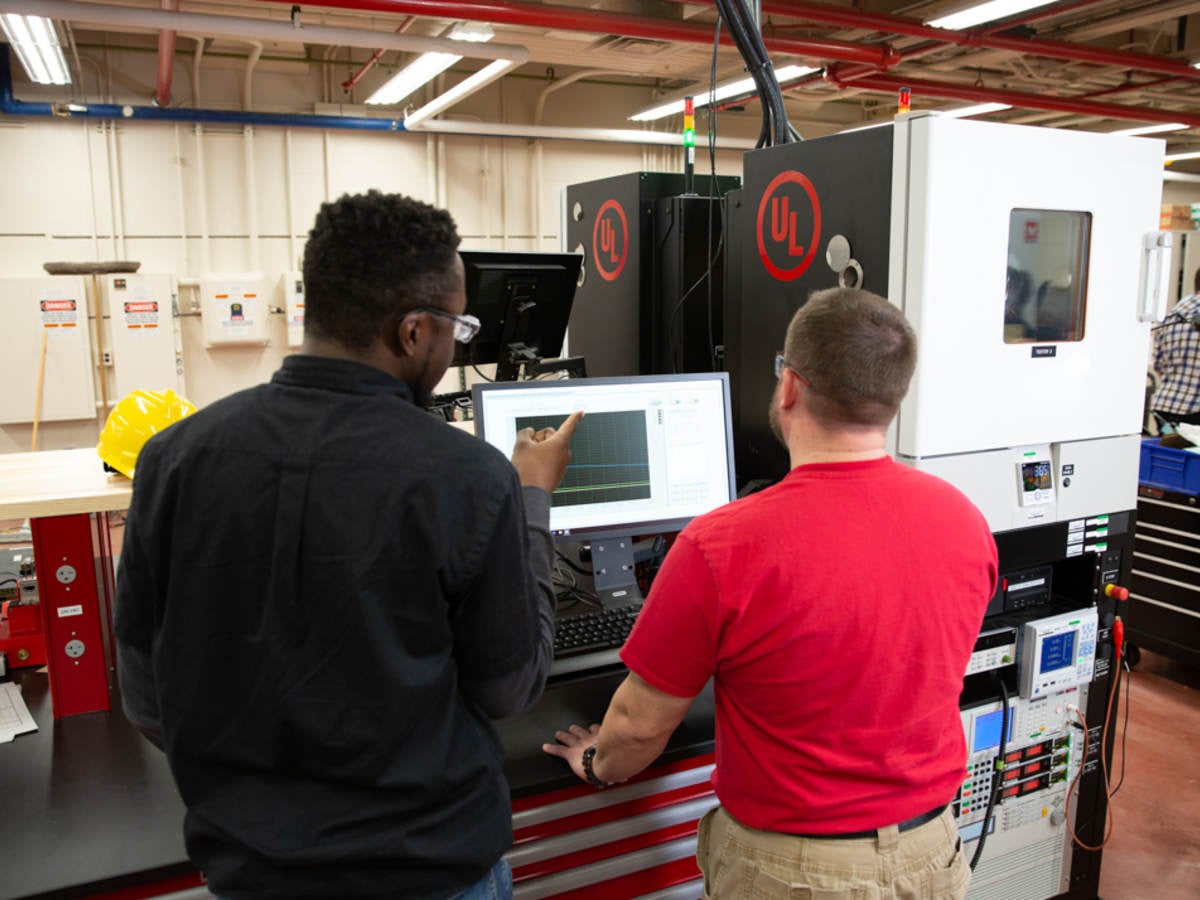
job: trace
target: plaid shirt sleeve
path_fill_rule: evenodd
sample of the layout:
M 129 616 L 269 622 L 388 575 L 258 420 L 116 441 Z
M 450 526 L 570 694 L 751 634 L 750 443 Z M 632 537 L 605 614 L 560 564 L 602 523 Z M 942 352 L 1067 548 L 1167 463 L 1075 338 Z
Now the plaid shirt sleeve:
M 1200 411 L 1200 295 L 1194 295 L 1181 301 L 1155 331 L 1154 346 L 1154 367 L 1159 379 L 1159 385 L 1151 406 L 1158 412 L 1180 415 L 1189 415 Z

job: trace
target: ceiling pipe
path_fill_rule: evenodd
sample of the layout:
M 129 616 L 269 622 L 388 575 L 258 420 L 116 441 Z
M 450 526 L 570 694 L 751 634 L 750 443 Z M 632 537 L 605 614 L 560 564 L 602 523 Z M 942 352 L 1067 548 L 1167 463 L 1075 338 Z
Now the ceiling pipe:
M 1075 115 L 1094 116 L 1142 122 L 1167 123 L 1182 123 L 1192 127 L 1200 127 L 1200 116 L 1168 111 L 1036 94 L 962 84 L 954 84 L 899 77 L 891 75 L 874 75 L 856 78 L 850 82 L 842 80 L 835 65 L 826 70 L 826 80 L 840 87 L 848 86 L 890 93 L 907 87 L 915 97 L 925 96 L 973 102 L 997 102 L 1020 108 L 1045 110 Z
M 369 70 L 380 60 L 386 51 L 378 48 L 365 63 L 345 81 L 340 84 L 343 90 L 349 94 Z M 415 16 L 407 16 L 395 30 L 397 34 L 405 33 L 411 26 L 415 20 Z
M 214 37 L 223 37 L 287 43 L 310 43 L 323 45 L 418 52 L 451 52 L 459 56 L 492 60 L 509 60 L 521 65 L 529 60 L 529 52 L 525 47 L 500 43 L 470 43 L 442 38 L 418 36 L 349 28 L 311 25 L 296 26 L 292 22 L 259 18 L 226 16 L 87 3 L 74 0 L 0 0 L 0 12 L 29 14 L 92 24 L 174 30 Z
M 712 45 L 714 29 L 710 25 L 678 21 L 657 17 L 637 16 L 550 4 L 539 4 L 509 0 L 439 0 L 316 0 L 315 7 L 414 15 L 455 20 L 480 21 L 489 23 L 575 31 L 694 44 Z M 829 40 L 793 38 L 763 35 L 767 49 L 775 52 L 819 59 L 864 63 L 885 70 L 892 66 L 897 55 L 890 47 Z M 723 30 L 720 38 L 723 45 L 733 46 L 732 38 Z M 262 2 L 291 4 L 294 0 L 260 0 Z
M 442 134 L 537 139 L 556 139 L 646 144 L 681 147 L 681 138 L 678 133 L 622 129 L 511 124 L 455 120 L 429 120 L 409 129 L 411 133 L 432 132 Z M 753 138 L 718 138 L 716 147 L 720 149 L 751 150 L 756 146 Z
M 1024 37 L 974 30 L 963 31 L 934 28 L 914 19 L 796 0 L 762 0 L 762 11 L 805 20 L 812 23 L 925 38 L 935 42 L 973 49 L 991 49 L 1027 55 L 1151 72 L 1200 81 L 1200 70 L 1193 69 L 1188 63 L 1145 54 L 1091 47 L 1076 43 Z M 707 3 L 711 0 L 673 0 L 673 2 Z M 899 58 L 889 66 L 894 68 Z
M 523 139 L 544 139 L 665 145 L 679 146 L 679 134 L 625 129 L 581 128 L 468 121 L 427 121 L 418 127 L 406 128 L 403 120 L 371 117 L 304 114 L 286 114 L 171 107 L 31 102 L 18 100 L 13 97 L 8 44 L 0 44 L 0 113 L 13 116 L 54 117 L 66 119 L 102 119 L 124 121 L 160 121 L 247 126 L 301 127 L 334 130 L 429 133 Z M 718 149 L 748 150 L 753 148 L 754 140 L 724 137 L 717 140 Z
M 176 41 L 176 30 L 159 30 L 155 103 L 161 107 L 169 106 L 171 91 Z M 161 9 L 168 11 L 177 11 L 179 6 L 179 0 L 161 0 Z

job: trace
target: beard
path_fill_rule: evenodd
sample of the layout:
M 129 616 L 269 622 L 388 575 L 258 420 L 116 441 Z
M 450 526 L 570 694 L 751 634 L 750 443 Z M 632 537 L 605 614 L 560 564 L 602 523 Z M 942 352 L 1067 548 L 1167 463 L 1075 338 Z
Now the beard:
M 779 442 L 786 447 L 787 445 L 782 433 L 779 417 L 777 398 L 778 398 L 778 384 L 772 395 L 768 409 L 768 419 L 771 431 Z

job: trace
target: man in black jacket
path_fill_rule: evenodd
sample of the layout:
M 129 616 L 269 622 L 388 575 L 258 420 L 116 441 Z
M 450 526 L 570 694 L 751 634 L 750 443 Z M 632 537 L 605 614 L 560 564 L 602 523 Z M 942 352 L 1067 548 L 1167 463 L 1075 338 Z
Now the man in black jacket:
M 119 570 L 116 619 L 120 678 L 126 713 L 166 754 L 187 810 L 184 831 L 189 854 L 217 895 L 232 898 L 371 897 L 442 898 L 511 893 L 511 875 L 501 855 L 511 844 L 511 813 L 501 748 L 490 719 L 516 714 L 539 698 L 552 656 L 553 614 L 549 496 L 565 470 L 577 413 L 560 428 L 520 434 L 511 463 L 494 449 L 422 409 L 452 359 L 454 340 L 469 341 L 479 324 L 467 315 L 457 232 L 450 214 L 405 197 L 373 192 L 323 205 L 305 249 L 306 320 L 304 345 L 267 383 L 219 400 L 149 440 L 139 455 Z

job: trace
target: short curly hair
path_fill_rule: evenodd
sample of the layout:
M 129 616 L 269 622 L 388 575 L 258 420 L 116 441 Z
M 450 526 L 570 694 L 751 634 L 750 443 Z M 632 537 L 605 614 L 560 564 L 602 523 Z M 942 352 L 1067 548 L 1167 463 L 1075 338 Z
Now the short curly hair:
M 384 323 L 403 311 L 421 306 L 445 307 L 445 297 L 457 288 L 460 277 L 455 266 L 460 239 L 450 213 L 406 196 L 372 190 L 365 194 L 345 195 L 335 201 L 322 204 L 306 243 L 303 264 L 306 332 L 356 351 L 367 348 L 375 339 Z

